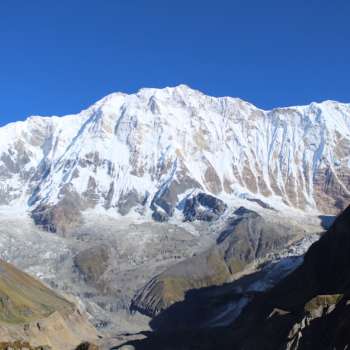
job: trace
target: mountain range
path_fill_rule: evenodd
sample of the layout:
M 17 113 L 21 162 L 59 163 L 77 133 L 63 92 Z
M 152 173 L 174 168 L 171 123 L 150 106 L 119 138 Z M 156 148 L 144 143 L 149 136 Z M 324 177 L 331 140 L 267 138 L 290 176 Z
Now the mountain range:
M 30 211 L 36 223 L 50 231 L 65 233 L 81 223 L 81 212 L 88 209 L 108 211 L 116 215 L 151 215 L 158 220 L 167 220 L 181 211 L 185 200 L 200 192 L 211 194 L 229 203 L 238 198 L 256 201 L 262 205 L 277 209 L 289 207 L 311 212 L 334 213 L 345 208 L 349 195 L 350 105 L 331 101 L 311 104 L 307 106 L 282 108 L 265 111 L 237 98 L 207 96 L 184 85 L 172 88 L 158 89 L 142 89 L 134 94 L 113 93 L 80 113 L 61 117 L 30 117 L 26 121 L 9 124 L 0 129 L 0 204 Z

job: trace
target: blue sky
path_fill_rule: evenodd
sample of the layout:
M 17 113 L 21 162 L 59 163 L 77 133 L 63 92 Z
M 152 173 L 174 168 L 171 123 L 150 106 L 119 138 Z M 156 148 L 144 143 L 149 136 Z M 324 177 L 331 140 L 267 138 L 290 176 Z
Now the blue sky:
M 30 115 L 59 115 L 77 112 L 109 93 L 116 91 L 133 92 L 142 87 L 158 87 L 171 86 L 183 83 L 215 96 L 229 95 L 243 98 L 263 108 L 301 104 L 328 99 L 350 102 L 350 0 L 297 0 L 291 1 L 257 0 L 77 0 L 0 0 L 0 124 L 22 119 Z

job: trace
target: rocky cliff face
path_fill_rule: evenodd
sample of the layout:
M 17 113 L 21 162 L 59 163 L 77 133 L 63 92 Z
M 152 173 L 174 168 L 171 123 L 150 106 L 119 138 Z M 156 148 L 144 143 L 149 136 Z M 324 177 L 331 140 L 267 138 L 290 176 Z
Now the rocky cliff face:
M 156 219 L 165 220 L 183 207 L 183 201 L 200 191 L 228 201 L 236 196 L 270 203 L 274 208 L 283 203 L 292 207 L 330 212 L 338 211 L 349 201 L 350 105 L 330 101 L 301 107 L 293 107 L 264 111 L 242 100 L 228 97 L 214 98 L 182 85 L 174 88 L 158 89 L 143 89 L 132 95 L 118 93 L 110 95 L 78 114 L 62 117 L 32 117 L 25 121 L 8 125 L 0 129 L 0 205 L 21 205 L 31 210 L 35 221 L 50 231 L 67 232 L 81 221 L 80 212 L 89 208 L 109 209 L 122 215 L 136 211 L 142 214 L 150 210 Z
M 73 304 L 44 286 L 43 284 L 1 260 L 0 263 L 0 338 L 3 344 L 7 345 L 6 349 L 23 349 L 27 348 L 61 350 L 64 349 L 73 349 L 83 340 L 91 340 L 96 339 L 97 335 L 95 330 L 77 308 Z M 26 348 L 25 343 L 29 344 Z

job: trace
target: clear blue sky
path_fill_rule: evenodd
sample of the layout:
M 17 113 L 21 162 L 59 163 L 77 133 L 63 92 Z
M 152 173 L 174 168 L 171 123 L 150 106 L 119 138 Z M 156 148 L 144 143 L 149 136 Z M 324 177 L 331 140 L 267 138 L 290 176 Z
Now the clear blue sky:
M 300 104 L 329 99 L 350 102 L 350 1 L 342 0 L 175 0 L 0 0 L 0 124 L 25 118 L 33 114 L 45 115 L 75 113 L 107 94 L 116 91 L 133 92 L 142 87 L 163 87 L 184 83 L 215 96 L 229 95 L 243 98 L 263 108 Z

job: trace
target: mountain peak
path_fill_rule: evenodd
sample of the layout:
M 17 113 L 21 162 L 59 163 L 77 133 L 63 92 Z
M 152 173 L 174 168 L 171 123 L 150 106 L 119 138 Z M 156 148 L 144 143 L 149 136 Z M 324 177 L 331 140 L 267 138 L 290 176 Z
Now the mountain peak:
M 204 95 L 203 93 L 188 86 L 184 84 L 179 84 L 181 85 L 174 86 L 170 86 L 162 88 L 141 88 L 136 94 L 136 96 L 142 96 L 150 98 L 150 97 L 155 96 L 160 98 L 166 96 L 182 95 L 183 96 L 196 94 L 197 95 Z
M 265 111 L 239 99 L 210 97 L 183 84 L 178 86 L 160 89 L 144 88 L 133 94 L 112 93 L 77 115 L 47 118 L 33 117 L 27 122 L 17 124 L 13 127 L 0 129 L 3 140 L 0 151 L 0 174 L 3 186 L 0 190 L 0 202 L 9 205 L 19 200 L 27 201 L 30 211 L 39 207 L 48 209 L 59 204 L 66 195 L 75 197 L 77 208 L 94 207 L 113 210 L 125 214 L 133 210 L 165 211 L 167 216 L 172 216 L 183 198 L 197 190 L 231 201 L 237 196 L 247 198 L 258 198 L 280 208 L 284 205 L 306 210 L 334 211 L 334 207 L 343 207 L 350 196 L 347 185 L 350 180 L 350 106 L 327 102 L 312 106 L 285 108 Z M 169 199 L 161 199 L 168 193 Z

